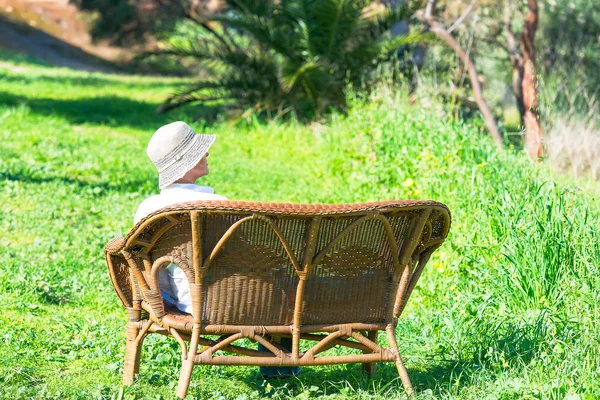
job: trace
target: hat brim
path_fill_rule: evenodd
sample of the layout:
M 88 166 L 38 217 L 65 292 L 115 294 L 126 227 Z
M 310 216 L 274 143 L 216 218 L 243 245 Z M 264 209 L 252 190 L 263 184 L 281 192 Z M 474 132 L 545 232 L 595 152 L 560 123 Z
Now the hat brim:
M 167 168 L 159 173 L 159 188 L 163 189 L 184 176 L 188 172 L 197 165 L 200 160 L 205 156 L 209 149 L 216 139 L 216 135 L 200 134 L 196 134 L 192 143 L 186 152 L 181 157 L 181 159 L 176 161 Z

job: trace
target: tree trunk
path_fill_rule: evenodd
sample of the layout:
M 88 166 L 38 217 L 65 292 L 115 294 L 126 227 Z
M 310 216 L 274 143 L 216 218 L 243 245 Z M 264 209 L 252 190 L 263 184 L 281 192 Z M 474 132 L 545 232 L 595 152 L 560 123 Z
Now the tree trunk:
M 523 75 L 524 71 L 523 64 L 523 58 L 520 52 L 512 27 L 511 18 L 513 17 L 508 9 L 507 10 L 505 22 L 505 27 L 508 45 L 508 51 L 513 72 L 512 81 L 512 89 L 517 105 L 520 117 L 520 125 L 524 127 L 525 107 L 523 97 Z
M 521 37 L 521 50 L 523 58 L 523 76 L 522 83 L 523 103 L 525 110 L 524 120 L 525 132 L 525 148 L 532 160 L 536 161 L 542 156 L 543 140 L 543 135 L 540 120 L 540 116 L 535 61 L 535 51 L 534 40 L 538 23 L 538 13 L 537 0 L 528 0 L 528 13 Z
M 436 0 L 429 0 L 425 13 L 424 20 L 429 26 L 431 31 L 443 40 L 459 57 L 467 69 L 475 97 L 476 102 L 480 111 L 483 115 L 486 126 L 490 134 L 494 140 L 498 148 L 502 150 L 503 140 L 502 136 L 498 130 L 494 117 L 488 105 L 483 96 L 483 93 L 479 81 L 479 77 L 473 62 L 469 56 L 449 32 L 445 28 L 442 24 L 434 19 L 432 14 L 435 7 Z

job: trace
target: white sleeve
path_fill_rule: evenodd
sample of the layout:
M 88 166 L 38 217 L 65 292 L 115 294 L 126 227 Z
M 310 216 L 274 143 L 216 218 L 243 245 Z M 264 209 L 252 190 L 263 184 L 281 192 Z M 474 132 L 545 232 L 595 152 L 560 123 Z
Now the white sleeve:
M 172 285 L 172 281 L 171 276 L 173 267 L 180 268 L 175 264 L 171 263 L 165 267 L 159 268 L 159 277 L 158 275 L 159 284 L 162 296 L 164 298 L 165 302 L 171 305 L 177 305 L 177 299 L 175 295 L 175 291 Z
M 218 194 L 210 193 L 198 193 L 197 197 L 193 199 L 202 200 L 228 200 L 228 198 L 224 196 Z
M 139 205 L 137 210 L 134 216 L 134 225 L 136 224 L 142 219 L 153 211 L 149 206 L 149 202 L 147 198 Z
M 192 314 L 192 309 L 189 285 L 187 278 L 184 272 L 177 264 L 170 263 L 165 267 L 159 269 L 159 283 L 162 297 L 167 304 L 176 306 L 181 311 Z
M 144 200 L 139 206 L 134 217 L 134 225 L 148 215 L 164 207 L 171 206 L 176 204 L 193 200 L 228 200 L 228 198 L 224 196 L 212 193 L 201 193 L 190 191 L 182 195 L 154 195 Z
M 164 204 L 163 200 L 159 195 L 154 195 L 147 198 L 139 205 L 134 217 L 134 225 L 138 223 L 141 219 L 163 207 L 168 204 Z

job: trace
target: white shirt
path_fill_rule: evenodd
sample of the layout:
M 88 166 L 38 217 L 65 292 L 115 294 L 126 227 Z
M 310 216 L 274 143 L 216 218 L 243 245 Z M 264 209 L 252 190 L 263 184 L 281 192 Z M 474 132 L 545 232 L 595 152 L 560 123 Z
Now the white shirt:
M 183 202 L 195 200 L 228 200 L 226 197 L 215 194 L 213 188 L 206 186 L 200 186 L 193 184 L 172 184 L 161 190 L 160 194 L 149 197 L 142 202 L 135 213 L 134 225 L 146 216 L 162 208 Z M 165 302 L 175 306 L 181 311 L 192 314 L 191 298 L 188 281 L 182 269 L 175 264 L 171 263 L 159 270 L 159 283 L 162 295 Z
M 160 194 L 149 197 L 140 204 L 135 214 L 134 221 L 134 225 L 146 216 L 162 208 L 178 203 L 196 200 L 229 200 L 225 197 L 214 193 L 214 188 L 207 186 L 200 186 L 193 184 L 180 184 L 174 183 L 161 190 Z

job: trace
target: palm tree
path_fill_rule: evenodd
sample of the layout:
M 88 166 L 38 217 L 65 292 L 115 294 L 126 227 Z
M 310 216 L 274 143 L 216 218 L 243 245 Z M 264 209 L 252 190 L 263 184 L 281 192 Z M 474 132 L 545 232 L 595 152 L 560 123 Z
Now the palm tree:
M 408 11 L 402 7 L 394 9 L 367 7 L 369 2 L 358 0 L 228 0 L 222 11 L 206 19 L 195 18 L 195 22 L 205 30 L 204 34 L 153 54 L 172 56 L 178 59 L 190 58 L 200 65 L 204 77 L 168 98 L 159 110 L 166 111 L 191 102 L 218 103 L 224 106 L 269 113 L 291 111 L 301 118 L 317 117 L 328 109 L 346 110 L 346 88 L 350 85 L 356 88 L 368 88 L 373 81 L 371 74 L 379 61 L 390 59 L 395 55 L 398 47 L 420 39 L 419 35 L 392 36 L 389 29 L 393 24 L 407 17 Z

